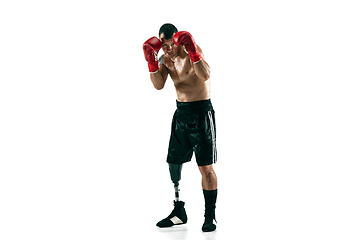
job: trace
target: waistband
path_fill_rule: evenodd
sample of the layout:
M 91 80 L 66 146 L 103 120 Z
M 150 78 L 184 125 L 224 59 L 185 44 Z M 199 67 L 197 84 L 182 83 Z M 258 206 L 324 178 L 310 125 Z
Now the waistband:
M 213 110 L 213 107 L 210 99 L 206 100 L 203 100 L 191 102 L 180 102 L 176 101 L 177 105 L 177 111 L 180 113 L 187 113 L 189 114 L 194 113 L 198 113 L 205 112 Z

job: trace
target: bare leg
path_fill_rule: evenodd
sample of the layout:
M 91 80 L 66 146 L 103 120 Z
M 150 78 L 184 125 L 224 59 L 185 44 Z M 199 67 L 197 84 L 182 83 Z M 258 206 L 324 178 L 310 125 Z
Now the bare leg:
M 213 190 L 217 189 L 217 177 L 214 170 L 212 165 L 207 165 L 205 166 L 199 166 L 199 169 L 202 175 L 202 188 L 205 190 Z

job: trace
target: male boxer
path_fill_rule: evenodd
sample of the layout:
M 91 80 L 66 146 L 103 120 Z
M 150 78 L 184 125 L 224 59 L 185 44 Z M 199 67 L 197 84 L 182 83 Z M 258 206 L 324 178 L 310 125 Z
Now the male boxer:
M 174 183 L 175 193 L 174 209 L 168 217 L 157 223 L 157 227 L 169 227 L 176 225 L 187 223 L 187 216 L 184 207 L 184 202 L 179 200 L 179 182 L 181 178 L 181 174 L 182 164 L 191 160 L 194 151 L 196 159 L 202 178 L 202 185 L 205 202 L 205 219 L 202 229 L 205 232 L 213 231 L 217 228 L 214 223 L 215 217 L 215 207 L 217 195 L 217 178 L 213 168 L 212 164 L 216 162 L 216 133 L 214 111 L 210 99 L 210 68 L 208 64 L 205 60 L 201 49 L 196 44 L 193 37 L 189 32 L 183 31 L 179 32 L 175 26 L 171 24 L 164 24 L 159 31 L 159 38 L 153 37 L 147 40 L 143 45 L 145 58 L 148 63 L 150 78 L 154 86 L 157 90 L 161 90 L 164 86 L 169 74 L 174 83 L 177 95 L 177 109 L 174 114 L 172 122 L 172 127 L 167 158 L 171 179 Z M 158 51 L 162 48 L 164 54 L 158 59 Z

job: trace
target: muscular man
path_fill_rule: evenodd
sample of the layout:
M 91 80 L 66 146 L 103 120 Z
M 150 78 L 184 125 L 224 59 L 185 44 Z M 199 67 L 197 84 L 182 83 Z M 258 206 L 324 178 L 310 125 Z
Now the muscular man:
M 217 195 L 217 178 L 213 168 L 212 164 L 216 162 L 216 133 L 214 111 L 210 99 L 210 68 L 208 64 L 205 60 L 201 49 L 196 44 L 191 34 L 185 31 L 178 31 L 174 25 L 170 24 L 164 24 L 160 29 L 159 34 L 159 38 L 153 37 L 147 40 L 143 46 L 145 58 L 148 63 L 150 74 L 150 78 L 154 86 L 157 90 L 161 90 L 164 86 L 169 74 L 174 83 L 177 95 L 177 109 L 174 114 L 167 158 L 171 179 L 174 183 L 175 193 L 174 209 L 168 217 L 157 223 L 157 227 L 170 227 L 174 225 L 183 224 L 187 222 L 187 217 L 184 206 L 184 202 L 179 200 L 179 182 L 181 178 L 181 174 L 182 164 L 191 160 L 194 151 L 196 159 L 202 178 L 202 187 L 205 200 L 205 220 L 201 230 L 208 232 L 217 229 L 214 223 L 215 217 L 215 207 Z M 162 47 L 164 54 L 158 59 L 157 53 Z

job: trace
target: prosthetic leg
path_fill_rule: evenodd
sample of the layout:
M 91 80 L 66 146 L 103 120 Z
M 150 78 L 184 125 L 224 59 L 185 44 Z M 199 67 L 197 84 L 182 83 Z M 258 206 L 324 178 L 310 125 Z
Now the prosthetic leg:
M 179 200 L 179 182 L 181 178 L 181 176 L 182 164 L 170 164 L 169 162 L 169 168 L 171 179 L 174 184 L 175 193 L 174 208 L 170 215 L 166 218 L 157 223 L 157 226 L 161 228 L 166 227 L 170 227 L 176 225 L 185 224 L 187 221 L 187 217 L 186 212 L 184 206 L 184 202 Z
M 182 164 L 173 164 L 169 163 L 169 168 L 171 179 L 174 184 L 175 196 L 175 201 L 179 201 L 179 181 L 181 180 L 181 176 Z

